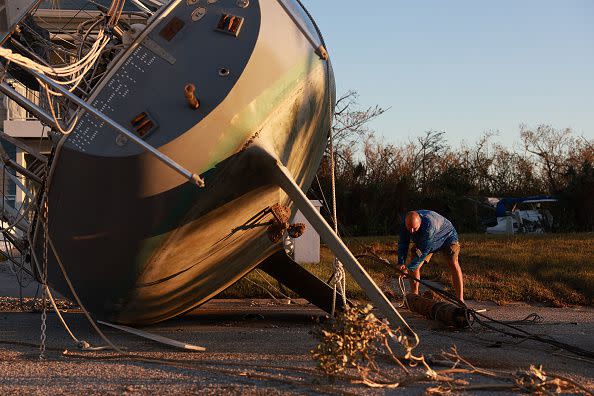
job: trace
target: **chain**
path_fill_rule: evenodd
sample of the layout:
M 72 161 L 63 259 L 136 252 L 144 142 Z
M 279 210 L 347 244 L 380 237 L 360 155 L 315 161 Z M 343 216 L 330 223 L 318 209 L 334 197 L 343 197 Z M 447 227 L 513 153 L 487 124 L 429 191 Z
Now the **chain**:
M 43 360 L 47 357 L 45 355 L 46 347 L 45 343 L 46 341 L 46 327 L 47 329 L 46 322 L 47 318 L 46 293 L 46 289 L 44 286 L 42 296 L 42 306 L 41 323 L 40 348 L 39 360 Z
M 43 252 L 41 282 L 43 287 L 42 298 L 41 330 L 40 341 L 40 352 L 39 359 L 42 360 L 46 358 L 45 354 L 46 348 L 47 310 L 47 296 L 48 290 L 47 281 L 48 259 L 48 250 L 49 228 L 48 224 L 49 220 L 48 193 L 47 178 L 44 187 L 44 197 L 42 201 L 41 219 L 44 231 Z M 48 174 L 48 170 L 46 166 L 46 175 Z

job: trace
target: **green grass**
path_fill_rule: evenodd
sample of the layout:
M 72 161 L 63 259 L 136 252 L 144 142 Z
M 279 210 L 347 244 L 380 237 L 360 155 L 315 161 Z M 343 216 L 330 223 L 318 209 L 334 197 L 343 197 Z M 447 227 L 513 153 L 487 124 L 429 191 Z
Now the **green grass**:
M 463 234 L 460 238 L 461 245 L 460 262 L 464 275 L 466 299 L 489 300 L 501 303 L 517 301 L 543 303 L 556 306 L 571 305 L 594 305 L 594 233 L 558 234 L 499 236 L 480 234 Z M 280 297 L 278 282 L 260 272 L 253 272 L 223 293 L 222 297 L 255 298 L 270 297 L 263 288 L 270 290 L 275 296 Z M 396 262 L 396 237 L 355 237 L 345 241 L 356 255 L 370 249 L 392 262 Z M 422 278 L 436 279 L 447 287 L 451 287 L 450 276 L 444 258 L 436 255 L 431 262 L 423 267 Z M 396 272 L 387 266 L 363 259 L 362 264 L 378 284 L 385 290 Z M 332 253 L 322 246 L 322 263 L 304 265 L 323 280 L 328 280 L 332 273 Z M 348 297 L 357 299 L 366 297 L 349 275 L 347 279 Z

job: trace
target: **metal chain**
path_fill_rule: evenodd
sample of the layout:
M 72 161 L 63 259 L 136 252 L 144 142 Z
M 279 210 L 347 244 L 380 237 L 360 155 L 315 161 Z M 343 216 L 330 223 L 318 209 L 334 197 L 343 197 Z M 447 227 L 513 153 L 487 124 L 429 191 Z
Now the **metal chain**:
M 42 269 L 41 279 L 43 287 L 42 296 L 41 332 L 40 339 L 40 352 L 39 359 L 42 360 L 46 359 L 45 353 L 46 347 L 47 311 L 47 281 L 48 259 L 48 244 L 49 234 L 48 229 L 49 215 L 47 178 L 44 184 L 44 194 L 41 209 L 42 222 L 44 230 L 43 252 Z M 46 167 L 46 176 L 48 171 L 47 166 Z
M 45 355 L 46 347 L 45 343 L 46 341 L 46 327 L 47 329 L 46 322 L 47 318 L 46 295 L 46 289 L 44 286 L 42 293 L 42 306 L 41 323 L 40 348 L 39 360 L 43 360 L 47 357 Z

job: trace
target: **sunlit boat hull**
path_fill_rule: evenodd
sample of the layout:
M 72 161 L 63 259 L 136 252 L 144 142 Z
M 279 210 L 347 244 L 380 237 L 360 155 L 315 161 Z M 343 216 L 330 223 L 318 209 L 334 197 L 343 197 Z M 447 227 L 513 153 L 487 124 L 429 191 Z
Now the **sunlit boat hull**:
M 267 170 L 255 165 L 249 154 L 251 145 L 262 145 L 287 167 L 302 189 L 309 187 L 321 160 L 328 135 L 334 99 L 334 85 L 331 67 L 315 53 L 315 44 L 305 34 L 309 24 L 292 1 L 251 1 L 245 9 L 235 1 L 221 0 L 203 7 L 197 20 L 195 8 L 184 1 L 172 2 L 114 65 L 92 95 L 90 102 L 106 115 L 133 130 L 133 119 L 143 112 L 153 125 L 143 139 L 188 169 L 203 176 L 206 184 L 201 190 L 88 114 L 84 114 L 74 132 L 59 141 L 49 179 L 49 232 L 56 251 L 85 306 L 101 318 L 128 324 L 154 323 L 187 312 L 231 285 L 280 248 L 267 237 L 265 222 L 271 220 L 270 215 L 258 216 L 274 204 L 293 206 L 284 192 L 272 182 Z M 52 252 L 48 249 L 49 283 L 65 295 L 71 294 Z M 238 37 L 216 29 L 223 13 L 244 18 Z M 195 84 L 201 105 L 197 111 L 189 107 L 184 94 L 185 84 Z M 38 226 L 34 232 L 36 256 L 43 257 L 44 242 L 43 229 Z

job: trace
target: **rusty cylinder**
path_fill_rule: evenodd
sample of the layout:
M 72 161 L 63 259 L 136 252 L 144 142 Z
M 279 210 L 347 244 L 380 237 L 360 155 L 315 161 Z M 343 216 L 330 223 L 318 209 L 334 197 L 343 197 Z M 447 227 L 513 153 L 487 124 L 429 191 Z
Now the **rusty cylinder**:
M 187 84 L 184 90 L 185 96 L 189 105 L 192 109 L 198 109 L 200 106 L 200 101 L 196 98 L 195 91 L 196 93 L 196 88 L 194 84 Z
M 406 297 L 409 309 L 414 312 L 418 313 L 432 320 L 436 320 L 448 326 L 452 326 L 458 328 L 463 328 L 469 326 L 466 310 L 463 308 L 446 301 L 437 301 L 414 294 L 407 294 Z

